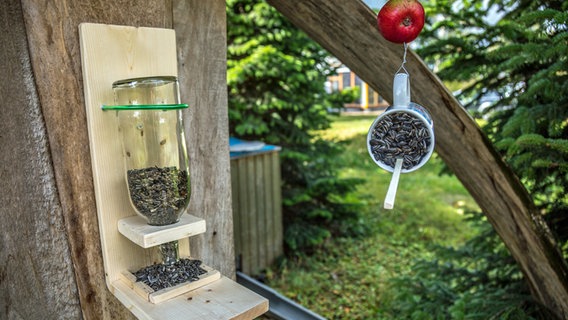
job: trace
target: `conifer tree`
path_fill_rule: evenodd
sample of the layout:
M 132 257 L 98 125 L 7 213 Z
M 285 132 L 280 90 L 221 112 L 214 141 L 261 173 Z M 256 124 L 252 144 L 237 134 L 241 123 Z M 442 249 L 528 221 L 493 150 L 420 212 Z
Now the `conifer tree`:
M 329 128 L 330 122 L 326 113 L 328 108 L 341 106 L 342 96 L 326 94 L 324 84 L 327 78 L 334 70 L 327 61 L 329 54 L 305 34 L 295 27 L 271 6 L 261 0 L 228 0 L 227 7 L 228 70 L 230 133 L 240 138 L 258 140 L 281 146 L 284 234 L 287 248 L 293 251 L 310 248 L 321 243 L 332 234 L 358 232 L 357 204 L 344 197 L 358 185 L 354 179 L 339 179 L 337 175 L 338 167 L 333 158 L 340 150 L 338 145 L 321 139 L 313 134 L 314 130 Z
M 530 0 L 495 0 L 481 1 L 459 0 L 422 0 L 429 21 L 418 39 L 418 53 L 434 70 L 441 79 L 458 92 L 458 98 L 478 120 L 503 157 L 520 178 L 549 222 L 566 257 L 568 256 L 568 2 L 559 0 L 544 1 Z M 474 225 L 481 233 L 459 248 L 439 248 L 435 258 L 430 261 L 419 261 L 413 268 L 418 274 L 400 280 L 406 289 L 401 290 L 401 314 L 407 311 L 415 317 L 486 319 L 554 319 L 554 315 L 532 299 L 521 272 L 502 242 L 488 223 L 481 222 L 482 215 L 472 214 Z M 405 297 L 422 297 L 419 300 Z
M 553 223 L 552 227 L 558 231 L 568 225 L 568 25 L 568 2 L 560 0 L 541 1 L 533 0 L 492 0 L 486 1 L 452 0 L 435 0 L 424 2 L 430 20 L 420 38 L 422 42 L 419 54 L 435 67 L 438 75 L 444 80 L 460 84 L 462 89 L 459 97 L 473 112 L 484 119 L 484 129 L 507 161 L 522 180 L 536 203 Z M 499 98 L 489 102 L 485 100 L 489 95 Z M 566 233 L 556 232 L 560 236 L 568 237 Z M 489 104 L 486 108 L 478 109 L 484 103 Z

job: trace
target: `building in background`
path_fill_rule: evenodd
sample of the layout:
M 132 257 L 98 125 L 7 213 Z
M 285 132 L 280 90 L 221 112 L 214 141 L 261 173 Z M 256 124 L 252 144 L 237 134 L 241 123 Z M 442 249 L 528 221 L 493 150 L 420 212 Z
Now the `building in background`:
M 389 104 L 374 90 L 359 78 L 356 74 L 346 67 L 343 66 L 337 69 L 337 74 L 328 77 L 327 87 L 330 92 L 339 91 L 348 88 L 358 87 L 360 93 L 358 98 L 354 102 L 345 104 L 343 109 L 350 110 L 370 110 L 385 109 Z

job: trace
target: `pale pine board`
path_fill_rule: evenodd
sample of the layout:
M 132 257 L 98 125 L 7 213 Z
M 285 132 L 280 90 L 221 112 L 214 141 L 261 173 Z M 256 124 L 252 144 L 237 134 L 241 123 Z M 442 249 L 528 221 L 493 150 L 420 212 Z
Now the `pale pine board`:
M 179 222 L 172 225 L 160 226 L 156 226 L 148 225 L 146 221 L 141 217 L 137 215 L 118 220 L 118 229 L 120 233 L 143 248 L 148 248 L 183 238 L 187 238 L 206 232 L 206 223 L 203 219 L 184 213 L 181 217 Z
M 115 111 L 102 111 L 101 104 L 114 104 L 112 82 L 122 79 L 147 76 L 177 76 L 175 32 L 168 29 L 142 28 L 84 23 L 79 26 L 85 100 L 97 210 L 106 277 L 108 287 L 119 278 L 122 271 L 133 270 L 161 261 L 156 250 L 145 250 L 127 239 L 118 232 L 118 220 L 137 215 L 129 202 L 122 156 Z M 181 256 L 189 256 L 189 243 L 187 239 L 182 239 L 179 244 Z
M 232 319 L 236 320 L 245 319 L 253 319 L 268 311 L 268 301 L 258 295 L 226 277 L 222 275 L 220 279 L 193 291 L 181 295 L 175 298 L 156 304 L 149 303 L 133 290 L 123 281 L 116 281 L 114 295 L 140 319 L 168 319 L 201 320 L 205 319 L 218 320 Z
M 124 271 L 132 270 L 158 262 L 160 258 L 156 250 L 144 249 L 120 234 L 118 230 L 119 221 L 136 215 L 129 202 L 115 112 L 103 112 L 100 106 L 104 104 L 113 104 L 112 83 L 120 79 L 147 76 L 177 76 L 175 32 L 167 29 L 141 28 L 84 23 L 79 26 L 85 100 L 97 211 L 107 287 L 133 314 L 142 319 L 252 319 L 268 311 L 268 300 L 223 276 L 219 279 L 203 287 L 157 304 L 153 304 L 142 298 L 120 277 Z M 180 256 L 189 257 L 189 239 L 179 239 Z

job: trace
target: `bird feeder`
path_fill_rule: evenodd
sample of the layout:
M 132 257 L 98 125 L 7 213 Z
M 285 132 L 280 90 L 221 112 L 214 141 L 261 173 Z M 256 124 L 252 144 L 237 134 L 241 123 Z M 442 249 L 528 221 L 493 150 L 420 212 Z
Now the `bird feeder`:
M 135 211 L 149 226 L 166 226 L 178 223 L 188 206 L 190 195 L 189 165 L 187 155 L 181 110 L 189 106 L 179 103 L 180 98 L 177 78 L 173 76 L 156 76 L 128 79 L 115 81 L 112 85 L 115 105 L 103 105 L 102 109 L 106 111 L 115 111 L 118 122 L 118 129 L 123 152 L 125 185 L 127 186 L 130 203 Z M 193 282 L 202 280 L 211 270 L 201 266 L 201 261 L 193 259 L 180 259 L 178 240 L 163 242 L 158 246 L 162 259 L 161 264 L 146 266 L 136 271 L 126 272 L 126 277 L 135 285 L 141 286 L 152 293 L 151 302 L 163 301 L 155 292 Z
M 115 81 L 112 86 L 116 105 L 110 106 L 103 106 L 103 110 L 116 110 L 123 153 L 126 180 L 131 203 L 137 214 L 144 218 L 148 224 L 159 226 L 177 223 L 189 204 L 190 187 L 187 152 L 184 137 L 181 110 L 189 106 L 180 102 L 177 77 L 169 76 L 130 79 Z
M 191 190 L 185 137 L 183 132 L 182 111 L 189 106 L 180 103 L 177 76 L 176 36 L 174 30 L 153 28 L 106 25 L 83 23 L 79 28 L 85 102 L 101 248 L 104 268 L 104 279 L 110 292 L 139 319 L 201 319 L 205 318 L 250 319 L 265 313 L 269 305 L 266 299 L 238 284 L 218 271 L 201 263 L 198 257 L 190 253 L 190 239 L 206 232 L 206 222 L 189 208 Z M 224 257 L 208 257 L 210 262 Z
M 400 173 L 406 173 L 414 171 L 423 166 L 430 158 L 434 149 L 434 136 L 433 123 L 430 115 L 425 108 L 415 103 L 411 102 L 409 78 L 407 73 L 397 73 L 394 78 L 393 93 L 393 105 L 388 107 L 385 112 L 378 116 L 371 125 L 367 137 L 367 149 L 374 162 L 383 169 L 393 173 L 383 208 L 388 209 L 393 209 Z

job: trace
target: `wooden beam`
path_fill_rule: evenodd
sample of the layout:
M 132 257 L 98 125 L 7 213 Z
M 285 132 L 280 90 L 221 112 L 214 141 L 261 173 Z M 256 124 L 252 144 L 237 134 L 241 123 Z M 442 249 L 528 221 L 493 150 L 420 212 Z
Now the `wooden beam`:
M 172 10 L 171 1 L 106 0 L 94 2 L 85 2 L 22 0 L 22 12 L 19 17 L 25 22 L 25 34 L 21 37 L 27 40 L 29 51 L 22 54 L 30 58 L 32 74 L 24 79 L 27 90 L 36 94 L 41 119 L 45 122 L 46 133 L 39 136 L 49 149 L 43 159 L 51 164 L 56 185 L 52 192 L 60 206 L 64 227 L 53 225 L 51 231 L 67 239 L 70 252 L 70 262 L 74 270 L 76 288 L 67 289 L 79 290 L 80 311 L 85 319 L 133 319 L 132 314 L 106 288 L 95 203 L 83 92 L 79 45 L 78 27 L 81 22 L 93 22 L 152 27 L 172 27 Z M 21 209 L 21 218 L 32 223 L 47 210 L 36 216 L 34 210 Z M 61 277 L 56 270 L 46 270 L 42 277 Z M 30 310 L 29 303 L 35 303 L 34 297 L 21 300 Z M 23 202 L 32 203 L 27 194 L 19 194 Z M 37 180 L 38 188 L 43 188 L 44 180 Z M 60 308 L 58 312 L 67 313 L 66 308 Z M 29 252 L 31 257 L 37 257 L 36 252 Z M 51 302 L 60 301 L 56 296 Z M 31 286 L 26 290 L 33 291 Z
M 475 122 L 436 76 L 428 68 L 416 54 L 410 52 L 407 58 L 407 69 L 411 76 L 412 100 L 428 108 L 434 120 L 436 139 L 436 151 L 471 193 L 518 263 L 529 285 L 534 298 L 562 318 L 568 318 L 568 269 L 559 251 L 555 246 L 547 228 L 522 184 L 500 157 Z M 335 1 L 319 0 L 294 1 L 290 0 L 266 0 L 312 38 L 328 50 L 388 100 L 392 101 L 392 84 L 394 74 L 401 64 L 404 46 L 390 43 L 383 39 L 376 28 L 376 16 L 363 2 L 356 0 Z
M 0 143 L 2 151 L 0 155 L 0 238 L 0 319 L 61 319 L 61 311 L 65 311 L 65 316 L 75 320 L 81 317 L 81 309 L 71 263 L 71 252 L 65 230 L 64 212 L 58 198 L 57 185 L 46 134 L 47 130 L 42 116 L 39 98 L 34 86 L 33 68 L 30 59 L 22 8 L 19 0 L 0 1 L 0 67 L 3 75 L 0 87 Z
M 207 232 L 201 236 L 193 238 L 190 244 L 191 252 L 202 259 L 204 263 L 218 270 L 229 278 L 235 279 L 235 268 L 232 213 L 228 125 L 228 105 L 226 79 L 226 30 L 225 1 L 180 0 L 174 2 L 174 27 L 177 37 L 179 78 L 182 101 L 190 104 L 189 111 L 185 115 L 184 121 L 190 164 L 190 171 L 192 188 L 189 212 L 194 213 L 207 221 Z

